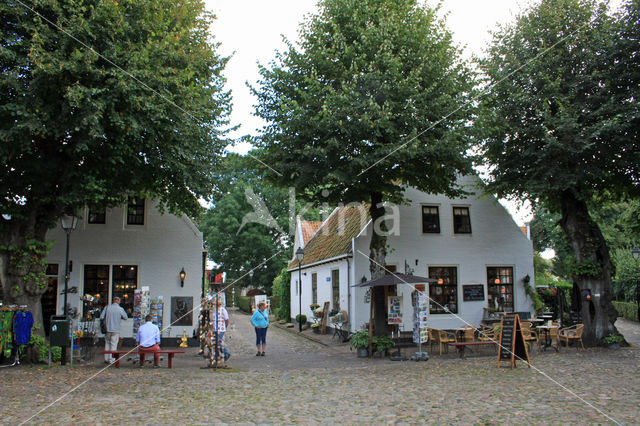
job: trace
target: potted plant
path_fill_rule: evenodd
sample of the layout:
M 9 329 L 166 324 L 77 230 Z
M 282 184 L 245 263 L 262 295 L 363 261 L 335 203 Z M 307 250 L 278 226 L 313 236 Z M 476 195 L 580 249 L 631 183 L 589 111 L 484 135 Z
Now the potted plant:
M 375 352 L 380 352 L 384 357 L 388 350 L 395 346 L 395 342 L 390 338 L 386 336 L 376 336 L 372 338 L 372 345 Z
M 311 325 L 311 327 L 312 331 L 316 334 L 319 334 L 320 325 L 319 323 L 315 323 Z
M 306 324 L 307 320 L 307 319 L 306 315 L 302 314 L 297 314 L 299 315 L 296 315 L 295 319 L 297 323 Z
M 624 342 L 625 340 L 623 336 L 619 334 L 615 333 L 613 333 L 606 336 L 602 339 L 602 342 L 611 349 L 617 349 L 620 347 L 620 343 Z
M 315 311 L 316 309 L 320 308 L 320 305 L 316 303 L 314 303 L 310 305 L 310 309 L 311 311 Z
M 363 358 L 368 356 L 368 349 L 370 341 L 368 331 L 363 330 L 359 330 L 353 334 L 350 338 L 349 342 L 350 350 L 357 349 L 357 356 Z

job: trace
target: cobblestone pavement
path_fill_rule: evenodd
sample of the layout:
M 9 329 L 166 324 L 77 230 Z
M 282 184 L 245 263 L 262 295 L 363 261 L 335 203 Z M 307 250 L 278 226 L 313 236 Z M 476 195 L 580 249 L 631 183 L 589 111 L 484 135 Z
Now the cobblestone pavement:
M 102 372 L 103 364 L 50 368 L 22 366 L 0 370 L 0 424 L 112 424 L 133 423 L 156 424 L 197 423 L 432 423 L 529 424 L 598 423 L 640 424 L 640 350 L 636 348 L 576 350 L 572 348 L 532 354 L 533 369 L 521 363 L 515 369 L 499 368 L 493 351 L 484 349 L 462 361 L 453 354 L 432 356 L 428 362 L 394 362 L 387 359 L 359 359 L 342 344 L 326 346 L 298 336 L 296 332 L 270 327 L 267 338 L 268 348 L 266 357 L 255 357 L 254 336 L 246 315 L 232 312 L 229 346 L 232 352 L 228 370 L 201 369 L 205 360 L 196 356 L 197 348 L 189 348 L 187 354 L 175 356 L 173 369 L 138 368 L 125 361 L 120 369 L 110 367 Z M 68 391 L 80 385 L 79 389 L 60 399 Z

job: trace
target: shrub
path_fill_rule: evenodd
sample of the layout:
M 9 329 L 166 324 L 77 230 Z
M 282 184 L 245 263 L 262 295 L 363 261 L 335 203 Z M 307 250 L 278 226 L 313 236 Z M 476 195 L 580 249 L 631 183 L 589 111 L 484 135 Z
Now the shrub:
M 32 329 L 31 340 L 30 338 L 29 344 L 33 344 L 37 354 L 38 354 L 38 361 L 43 362 L 47 362 L 49 354 L 49 345 L 46 343 L 45 338 L 35 333 L 35 332 L 41 328 L 41 324 L 35 324 Z M 61 360 L 61 352 L 62 352 L 60 347 L 54 346 L 51 351 L 52 362 L 57 362 Z M 23 351 L 23 357 L 25 354 Z
M 605 336 L 602 340 L 602 342 L 606 345 L 610 345 L 618 343 L 621 343 L 625 341 L 624 337 L 622 335 L 615 333 Z
M 372 341 L 373 349 L 377 352 L 385 352 L 395 346 L 395 344 L 392 339 L 386 336 L 373 336 Z
M 626 319 L 634 321 L 639 321 L 638 317 L 638 313 L 637 311 L 638 305 L 634 303 L 612 301 L 612 304 L 619 314 L 621 316 Z
M 368 348 L 369 344 L 369 335 L 368 331 L 363 330 L 359 330 L 351 336 L 349 341 L 350 349 Z
M 296 322 L 299 323 L 305 324 L 307 322 L 307 318 L 306 315 L 302 314 L 297 314 L 295 318 Z
M 252 299 L 248 296 L 236 296 L 236 298 L 237 304 L 239 309 L 244 312 L 251 313 L 250 306 L 250 299 Z

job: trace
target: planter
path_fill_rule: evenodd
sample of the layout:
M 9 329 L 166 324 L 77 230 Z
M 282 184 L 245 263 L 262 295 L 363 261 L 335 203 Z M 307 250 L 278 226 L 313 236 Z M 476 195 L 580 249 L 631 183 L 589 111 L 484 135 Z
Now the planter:
M 357 357 L 361 358 L 365 358 L 368 357 L 368 349 L 366 348 L 358 348 L 357 351 Z
M 311 327 L 313 332 L 313 333 L 318 334 L 320 334 L 320 327 Z

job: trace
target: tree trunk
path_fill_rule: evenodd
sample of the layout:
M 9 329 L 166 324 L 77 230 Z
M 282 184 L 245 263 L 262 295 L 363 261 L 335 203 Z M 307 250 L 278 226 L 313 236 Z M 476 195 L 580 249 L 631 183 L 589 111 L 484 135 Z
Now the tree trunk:
M 48 253 L 48 246 L 45 241 L 47 227 L 40 222 L 36 223 L 37 215 L 34 210 L 27 217 L 6 219 L 0 217 L 0 282 L 2 283 L 3 301 L 4 305 L 27 305 L 27 309 L 33 314 L 34 324 L 43 325 L 42 317 L 41 296 L 47 290 L 46 274 L 46 257 Z M 44 336 L 44 331 L 41 326 L 35 333 Z
M 386 226 L 383 218 L 385 211 L 382 205 L 382 194 L 377 192 L 370 193 L 371 199 L 370 214 L 372 222 L 372 234 L 370 244 L 370 267 L 371 279 L 375 279 L 386 274 L 384 269 L 386 254 Z M 374 336 L 380 336 L 386 335 L 386 320 L 385 297 L 384 286 L 372 287 L 374 318 Z M 376 232 L 376 223 L 380 223 L 380 233 Z
M 617 317 L 617 313 L 611 302 L 613 295 L 611 282 L 612 266 L 607 245 L 598 226 L 589 215 L 587 206 L 585 202 L 576 198 L 572 191 L 564 191 L 562 201 L 562 217 L 560 224 L 575 254 L 576 264 L 573 273 L 574 280 L 581 292 L 589 289 L 591 296 L 591 301 L 580 295 L 581 314 L 584 325 L 583 339 L 587 345 L 595 345 L 604 337 L 617 331 L 614 324 Z

